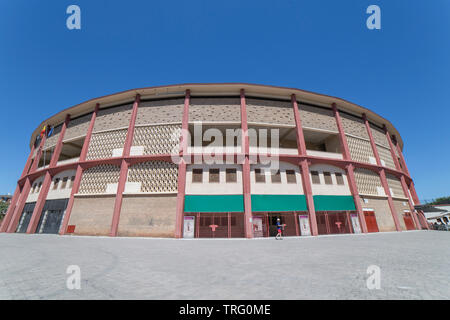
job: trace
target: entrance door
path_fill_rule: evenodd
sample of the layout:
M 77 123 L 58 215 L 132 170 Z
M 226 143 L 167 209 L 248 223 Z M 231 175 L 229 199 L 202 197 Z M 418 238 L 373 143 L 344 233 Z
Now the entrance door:
M 46 210 L 41 216 L 38 226 L 36 229 L 36 233 L 53 234 L 57 234 L 59 231 L 62 220 L 64 214 L 64 210 Z
M 410 212 L 409 211 L 405 211 L 403 216 L 405 224 L 407 230 L 415 230 L 415 228 L 413 220 Z
M 379 231 L 376 219 L 375 214 L 373 210 L 364 210 L 364 214 L 367 227 L 369 233 L 378 232 L 380 232 Z

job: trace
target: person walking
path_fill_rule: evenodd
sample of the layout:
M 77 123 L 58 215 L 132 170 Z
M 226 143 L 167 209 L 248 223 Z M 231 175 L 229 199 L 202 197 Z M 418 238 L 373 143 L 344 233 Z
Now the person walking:
M 277 225 L 277 234 L 275 238 L 277 240 L 282 240 L 282 227 L 280 218 L 277 218 L 276 227 Z

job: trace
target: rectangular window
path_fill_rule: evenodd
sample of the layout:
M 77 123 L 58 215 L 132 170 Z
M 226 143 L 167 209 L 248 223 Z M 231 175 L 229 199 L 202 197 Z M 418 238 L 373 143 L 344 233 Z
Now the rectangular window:
M 333 184 L 332 183 L 331 173 L 329 172 L 324 172 L 323 175 L 324 173 L 324 178 L 325 184 L 329 185 Z
M 192 172 L 192 182 L 195 183 L 202 183 L 203 171 L 202 169 L 193 169 Z
M 344 181 L 343 177 L 341 173 L 337 173 L 337 172 L 335 173 L 337 184 L 340 185 L 344 185 Z
M 236 169 L 234 168 L 227 168 L 226 171 L 226 182 L 228 183 L 232 183 L 237 182 L 237 178 Z
M 276 170 L 278 171 L 271 171 L 272 175 L 271 173 L 271 179 L 272 183 L 281 183 L 281 179 L 280 170 Z
M 209 169 L 209 182 L 212 183 L 219 183 L 220 181 L 220 170 L 218 169 Z
M 265 183 L 265 177 L 264 172 L 260 169 L 255 169 L 255 182 L 258 183 Z
M 286 170 L 287 183 L 294 183 L 295 185 L 296 181 L 296 175 L 294 170 Z
M 68 187 L 72 188 L 74 183 L 75 177 L 76 176 L 72 176 L 70 180 L 70 186 Z
M 58 187 L 58 183 L 59 185 L 60 178 L 56 178 L 54 181 L 53 189 L 56 190 Z
M 32 189 L 31 193 L 32 192 L 33 194 L 36 190 L 36 183 L 34 183 Z
M 64 177 L 62 181 L 61 189 L 65 189 L 67 185 L 68 177 Z
M 320 180 L 319 173 L 318 171 L 311 171 L 312 183 L 315 184 L 320 184 Z

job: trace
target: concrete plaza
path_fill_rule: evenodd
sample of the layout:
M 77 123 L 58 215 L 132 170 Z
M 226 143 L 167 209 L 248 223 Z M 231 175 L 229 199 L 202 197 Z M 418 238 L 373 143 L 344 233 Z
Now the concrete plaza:
M 179 240 L 171 239 L 85 237 L 49 235 L 0 234 L 0 299 L 450 299 L 450 232 L 438 231 L 410 231 L 408 232 L 326 236 L 299 238 L 286 238 L 281 241 L 270 239 Z M 69 290 L 66 285 L 67 269 L 71 265 L 78 265 L 81 271 L 81 289 Z M 370 290 L 366 286 L 367 269 L 371 264 L 381 267 L 381 288 Z

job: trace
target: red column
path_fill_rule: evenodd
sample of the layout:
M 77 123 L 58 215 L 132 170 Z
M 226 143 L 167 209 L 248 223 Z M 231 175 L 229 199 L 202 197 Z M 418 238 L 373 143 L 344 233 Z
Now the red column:
M 85 161 L 87 154 L 94 127 L 95 122 L 98 112 L 100 105 L 97 103 L 93 112 L 83 145 L 81 152 L 74 181 L 72 188 L 70 197 L 67 205 L 66 212 L 64 216 L 63 222 L 62 222 L 59 234 L 63 235 L 66 233 L 74 201 L 74 195 L 78 192 L 80 185 L 83 171 L 81 163 Z
M 410 198 L 404 176 L 402 175 L 400 178 L 401 185 L 404 193 L 408 200 L 408 202 L 411 214 L 413 218 L 416 228 L 420 230 L 420 224 L 415 211 L 414 206 Z M 395 166 L 398 171 L 402 171 L 398 160 L 394 150 L 394 146 L 390 135 L 385 124 L 383 126 L 390 149 L 391 155 L 394 161 Z
M 7 229 L 7 233 L 11 233 L 15 232 L 18 223 L 22 214 L 23 209 L 25 205 L 31 186 L 31 182 L 29 178 L 27 178 L 23 187 L 22 188 L 21 195 L 15 208 L 9 225 Z M 46 139 L 46 134 L 45 132 L 41 141 L 37 152 L 29 172 L 31 173 L 35 172 L 38 166 L 42 152 Z
M 123 197 L 123 193 L 125 188 L 129 164 L 125 159 L 122 159 L 121 167 L 120 172 L 117 190 L 113 215 L 111 227 L 110 236 L 117 236 L 118 228 Z M 137 94 L 133 107 L 129 125 L 123 151 L 122 157 L 126 157 L 130 155 L 131 146 L 132 146 L 135 124 L 141 95 Z
M 301 159 L 299 166 L 301 171 L 303 190 L 306 200 L 308 210 L 308 214 L 310 221 L 311 229 L 311 233 L 313 236 L 318 235 L 318 231 L 317 222 L 311 184 L 309 172 L 309 164 L 307 159 Z M 294 118 L 296 126 L 296 132 L 298 151 L 299 156 L 303 157 L 307 156 L 306 145 L 302 128 L 302 124 L 295 93 L 293 94 L 291 96 L 292 107 L 293 105 Z
M 245 234 L 246 238 L 253 238 L 253 233 L 251 219 L 252 219 L 251 196 L 250 168 L 249 155 L 249 145 L 248 128 L 247 117 L 246 104 L 245 93 L 244 89 L 241 89 L 240 92 L 241 129 L 242 133 L 242 141 L 241 146 L 244 159 L 242 166 L 243 184 L 244 210 L 244 218 Z
M 7 229 L 15 209 L 18 200 L 20 196 L 21 190 L 20 186 L 17 184 L 15 191 L 11 200 L 10 203 L 9 207 L 0 227 L 0 232 L 6 232 Z M 32 156 L 34 152 L 35 148 L 35 144 L 33 143 L 32 147 L 20 178 L 22 178 L 27 174 L 31 164 L 32 160 Z
M 182 122 L 182 129 L 180 138 L 180 142 L 179 157 L 180 161 L 178 165 L 178 179 L 176 215 L 175 233 L 175 237 L 179 238 L 183 237 L 183 227 L 184 205 L 185 194 L 186 178 L 186 163 L 183 157 L 187 152 L 188 140 L 188 126 L 189 116 L 190 94 L 190 90 L 186 89 Z
M 45 174 L 45 177 L 36 203 L 27 229 L 27 234 L 35 233 L 37 226 L 43 210 L 51 183 L 52 177 L 48 170 Z M 62 126 L 62 128 L 49 165 L 49 168 L 54 168 L 58 161 L 61 151 L 62 147 L 62 143 L 67 126 L 70 120 L 70 115 L 67 115 L 65 121 Z
M 397 231 L 401 231 L 401 229 L 399 221 L 390 191 L 385 173 L 384 169 L 382 166 L 378 151 L 376 146 L 368 120 L 365 114 L 363 114 L 363 119 L 369 136 L 370 142 L 378 167 L 380 167 L 379 174 L 382 186 L 388 198 L 388 203 L 394 222 Z
M 348 164 L 346 167 L 346 173 L 348 178 L 349 188 L 351 192 L 354 199 L 355 206 L 359 219 L 361 227 L 363 234 L 368 232 L 364 214 L 362 207 L 360 198 L 354 174 L 354 168 L 353 164 Z M 343 153 L 344 160 L 351 161 L 351 157 L 341 118 L 339 112 L 335 103 L 333 103 L 332 106 L 339 134 L 340 141 Z

